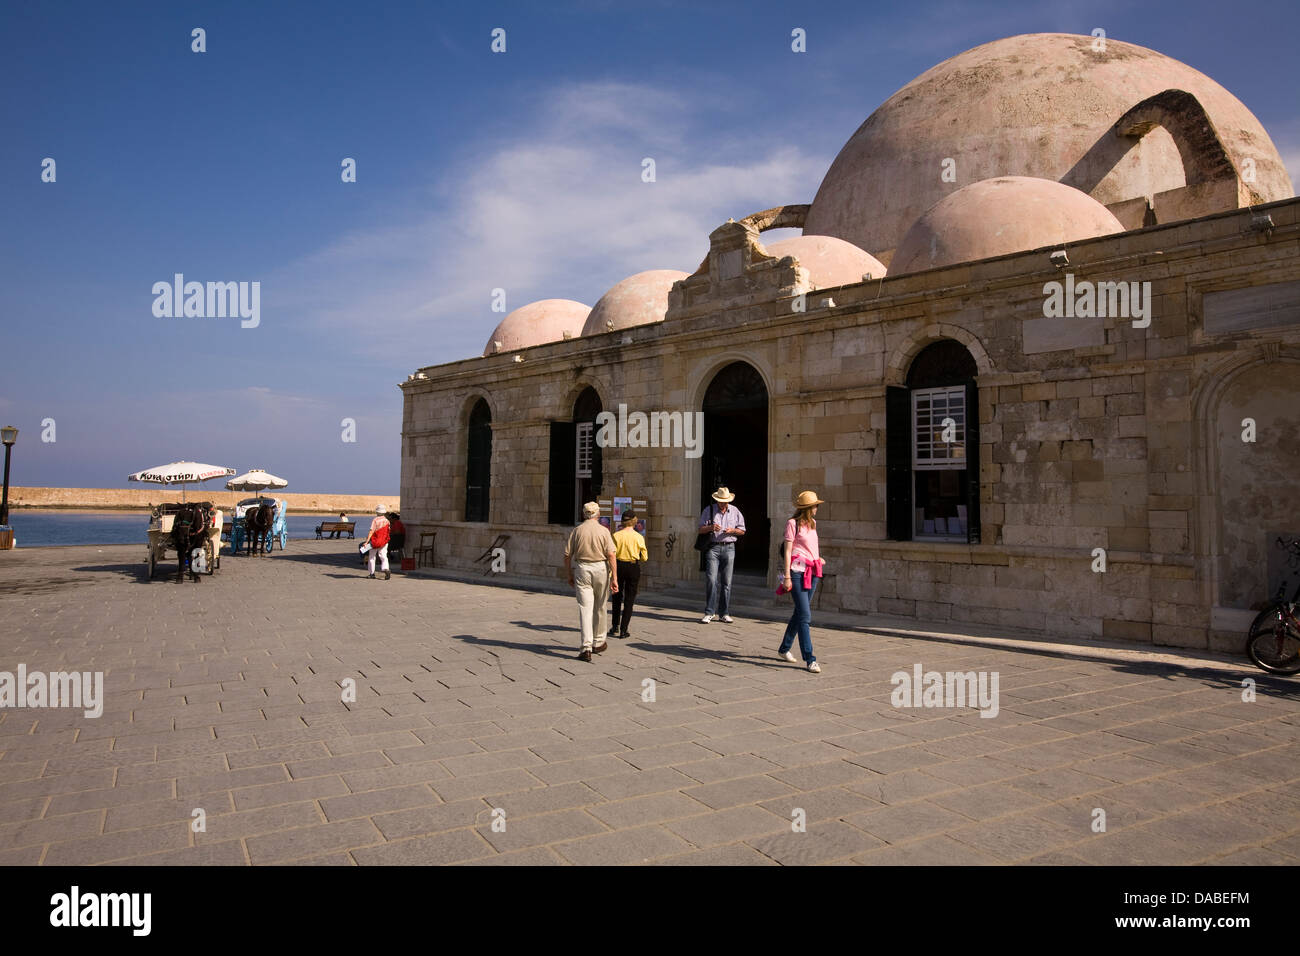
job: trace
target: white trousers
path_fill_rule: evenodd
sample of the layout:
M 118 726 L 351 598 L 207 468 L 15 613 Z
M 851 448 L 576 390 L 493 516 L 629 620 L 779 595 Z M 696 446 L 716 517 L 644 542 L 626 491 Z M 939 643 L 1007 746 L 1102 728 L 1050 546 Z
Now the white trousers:
M 380 556 L 381 569 L 385 572 L 389 572 L 389 563 L 387 551 L 387 544 L 377 547 L 373 547 L 367 552 L 369 573 L 374 575 L 375 569 L 376 555 Z
M 593 562 L 579 562 L 573 565 L 576 596 L 579 608 L 583 650 L 591 650 L 594 644 L 604 644 L 607 636 L 607 609 L 610 591 L 609 569 L 605 561 Z

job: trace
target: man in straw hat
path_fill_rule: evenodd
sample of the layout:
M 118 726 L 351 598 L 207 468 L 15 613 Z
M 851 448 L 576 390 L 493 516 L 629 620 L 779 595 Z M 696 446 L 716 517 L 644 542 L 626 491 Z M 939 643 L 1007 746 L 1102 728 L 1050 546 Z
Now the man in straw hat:
M 590 662 L 593 656 L 607 649 L 607 609 L 610 592 L 618 593 L 618 585 L 615 543 L 608 529 L 599 522 L 600 508 L 595 501 L 583 505 L 584 520 L 569 535 L 565 549 L 565 566 L 570 587 L 574 587 L 579 608 L 582 643 L 579 659 Z
M 708 624 L 718 615 L 724 623 L 733 623 L 729 608 L 736 542 L 746 531 L 743 516 L 739 510 L 731 505 L 736 496 L 724 486 L 717 489 L 711 496 L 715 503 L 702 511 L 698 525 L 698 533 L 710 535 L 705 557 L 706 581 L 706 607 L 702 622 Z

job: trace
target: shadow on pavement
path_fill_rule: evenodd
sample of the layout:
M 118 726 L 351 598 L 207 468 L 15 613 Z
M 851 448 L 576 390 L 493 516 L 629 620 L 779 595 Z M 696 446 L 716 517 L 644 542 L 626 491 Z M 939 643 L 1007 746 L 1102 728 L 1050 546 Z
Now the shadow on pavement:
M 769 667 L 791 667 L 789 663 L 752 655 L 739 653 L 725 649 L 676 644 L 657 644 L 630 640 L 624 643 L 628 648 L 674 656 L 698 659 L 711 659 L 735 663 L 743 663 Z
M 466 634 L 450 635 L 454 639 L 481 646 L 492 646 L 543 654 L 556 657 L 568 658 L 574 655 L 574 650 L 568 647 L 559 647 L 555 645 L 505 641 L 496 639 L 483 638 Z
M 577 632 L 579 628 L 560 625 L 537 625 L 527 621 L 511 621 L 510 624 L 523 628 L 536 631 L 551 632 Z

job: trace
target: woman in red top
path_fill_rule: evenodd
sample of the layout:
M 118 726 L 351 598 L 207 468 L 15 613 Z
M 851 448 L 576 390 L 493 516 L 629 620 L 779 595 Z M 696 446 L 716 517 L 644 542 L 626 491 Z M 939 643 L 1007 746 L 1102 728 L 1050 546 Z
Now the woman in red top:
M 791 591 L 795 606 L 777 655 L 787 661 L 796 662 L 791 650 L 796 634 L 799 640 L 802 656 L 809 672 L 821 673 L 813 651 L 810 634 L 811 612 L 811 599 L 825 564 L 820 557 L 815 517 L 818 505 L 825 503 L 813 491 L 803 491 L 796 498 L 794 516 L 787 522 L 784 538 L 782 587 Z

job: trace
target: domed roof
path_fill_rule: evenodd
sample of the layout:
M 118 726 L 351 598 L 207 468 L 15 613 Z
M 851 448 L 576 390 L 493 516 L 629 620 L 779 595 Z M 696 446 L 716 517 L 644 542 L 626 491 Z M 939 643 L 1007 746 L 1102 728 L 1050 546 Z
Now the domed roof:
M 884 265 L 867 252 L 843 240 L 828 236 L 816 235 L 802 235 L 778 241 L 766 247 L 768 254 L 778 257 L 792 256 L 808 271 L 812 289 L 818 289 L 860 283 L 867 274 L 879 279 L 887 273 Z
M 970 184 L 938 202 L 922 215 L 899 243 L 889 273 L 895 275 L 1107 235 L 1124 231 L 1123 225 L 1109 210 L 1087 194 L 1055 181 L 1023 177 L 1002 177 Z
M 509 313 L 493 331 L 482 354 L 488 356 L 497 352 L 494 343 L 501 342 L 501 351 L 509 351 L 561 340 L 567 330 L 573 337 L 578 336 L 591 309 L 582 303 L 565 299 L 544 299 L 527 304 Z
M 656 322 L 663 320 L 667 311 L 669 292 L 675 281 L 688 277 L 688 273 L 672 270 L 651 270 L 632 275 L 618 282 L 601 297 L 591 311 L 582 330 L 584 336 Z
M 944 61 L 903 87 L 873 113 L 842 148 L 822 183 L 807 216 L 805 232 L 836 236 L 872 252 L 887 263 L 905 230 L 932 204 L 964 185 L 999 176 L 1033 176 L 1062 182 L 1084 190 L 1104 205 L 1185 186 L 1184 166 L 1172 135 L 1158 126 L 1131 146 L 1115 137 L 1111 127 L 1139 102 L 1167 90 L 1184 90 L 1198 99 L 1238 171 L 1252 158 L 1256 177 L 1250 185 L 1263 203 L 1293 196 L 1289 176 L 1266 130 L 1246 107 L 1216 82 L 1181 62 L 1136 45 L 1106 38 L 1104 51 L 1093 51 L 1094 38 L 1062 34 L 1033 34 L 993 41 Z M 945 167 L 953 170 L 955 182 L 942 181 Z

